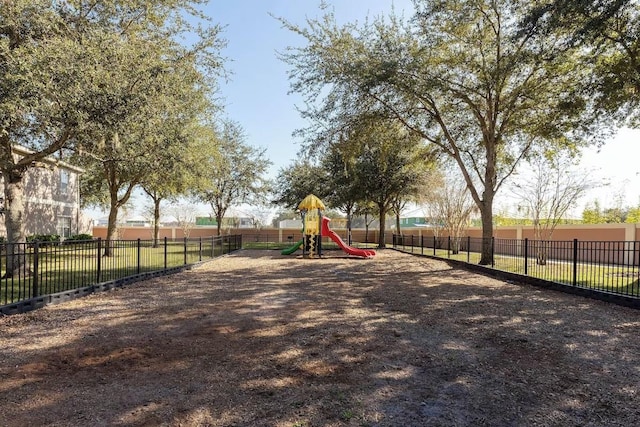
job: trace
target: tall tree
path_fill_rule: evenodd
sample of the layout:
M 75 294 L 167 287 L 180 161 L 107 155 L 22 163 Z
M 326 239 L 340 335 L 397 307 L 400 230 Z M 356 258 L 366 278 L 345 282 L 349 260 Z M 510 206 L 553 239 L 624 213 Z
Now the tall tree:
M 324 183 L 326 187 L 326 198 L 329 205 L 345 213 L 347 217 L 347 242 L 350 246 L 352 242 L 352 218 L 358 202 L 363 200 L 365 196 L 362 190 L 356 165 L 357 159 L 352 158 L 346 153 L 342 151 L 340 145 L 333 145 L 329 147 L 322 160 L 322 165 L 325 171 L 327 178 Z
M 153 13 L 142 11 L 140 21 L 132 25 L 122 20 L 96 34 L 91 53 L 96 72 L 86 90 L 91 96 L 92 101 L 90 105 L 91 119 L 90 129 L 83 134 L 78 158 L 89 172 L 83 178 L 83 199 L 86 204 L 101 204 L 109 209 L 107 234 L 104 255 L 111 256 L 111 244 L 116 230 L 118 211 L 129 199 L 134 189 L 141 184 L 143 179 L 163 172 L 157 168 L 167 163 L 178 150 L 186 150 L 186 141 L 193 136 L 184 129 L 190 129 L 199 122 L 205 120 L 210 108 L 211 76 L 203 74 L 203 69 L 213 73 L 220 45 L 215 32 L 209 33 L 209 39 L 183 46 L 174 39 L 192 28 L 178 20 L 192 2 L 186 1 L 174 1 L 177 10 L 168 9 L 160 2 L 150 9 Z
M 202 160 L 207 163 L 209 173 L 201 180 L 201 187 L 196 190 L 196 197 L 202 202 L 210 205 L 217 222 L 217 234 L 221 234 L 222 221 L 228 209 L 233 205 L 245 203 L 262 203 L 270 189 L 270 184 L 264 175 L 271 162 L 265 158 L 265 150 L 255 148 L 246 144 L 244 131 L 237 123 L 230 121 L 224 121 L 219 132 L 218 154 Z
M 360 200 L 356 205 L 354 209 L 354 215 L 363 216 L 363 223 L 365 230 L 365 243 L 369 243 L 369 229 L 375 220 L 375 216 L 379 214 L 376 206 L 373 202 L 369 201 L 364 201 Z
M 176 202 L 180 196 L 188 196 L 198 185 L 197 180 L 206 173 L 206 164 L 200 160 L 218 148 L 210 142 L 216 140 L 210 136 L 210 129 L 195 122 L 193 126 L 177 126 L 173 133 L 169 132 L 163 137 L 169 138 L 162 147 L 157 146 L 154 155 L 154 168 L 145 173 L 140 182 L 140 186 L 153 202 L 154 245 L 158 244 L 160 213 L 161 202 L 166 201 Z
M 6 275 L 11 276 L 21 265 L 21 251 L 26 239 L 24 225 L 25 205 L 23 180 L 28 169 L 38 164 L 40 160 L 74 144 L 74 137 L 83 127 L 86 117 L 82 104 L 85 85 L 90 72 L 80 38 L 71 30 L 69 21 L 62 16 L 56 2 L 41 0 L 0 1 L 0 169 L 4 183 L 4 196 L 5 220 L 8 242 L 15 244 L 8 253 Z M 33 151 L 22 157 L 14 155 L 13 148 L 17 143 Z
M 393 121 L 374 119 L 363 119 L 351 135 L 352 143 L 361 148 L 356 158 L 355 168 L 359 189 L 362 193 L 362 200 L 368 200 L 374 203 L 379 216 L 379 225 L 378 248 L 385 248 L 386 218 L 394 200 L 414 195 L 417 191 L 422 175 L 423 166 L 429 162 L 419 144 L 417 136 Z
M 327 124 L 355 109 L 384 109 L 399 120 L 409 129 L 431 143 L 456 163 L 480 212 L 484 237 L 480 264 L 488 264 L 492 261 L 493 201 L 498 190 L 536 144 L 552 144 L 560 147 L 573 146 L 585 142 L 578 137 L 585 103 L 574 90 L 574 82 L 582 78 L 570 51 L 560 51 L 555 47 L 560 36 L 519 31 L 518 18 L 526 14 L 530 2 L 499 0 L 415 0 L 415 16 L 406 23 L 396 16 L 340 26 L 330 12 L 317 20 L 309 20 L 307 28 L 282 21 L 286 27 L 307 39 L 307 46 L 290 49 L 281 56 L 291 67 L 292 89 L 307 97 L 306 115 Z

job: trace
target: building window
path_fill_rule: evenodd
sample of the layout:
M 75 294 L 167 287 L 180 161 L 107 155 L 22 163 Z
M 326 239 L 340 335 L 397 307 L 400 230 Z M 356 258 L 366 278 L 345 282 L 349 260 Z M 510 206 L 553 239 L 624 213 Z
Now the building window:
M 60 169 L 60 191 L 62 194 L 66 194 L 69 183 L 69 173 L 68 171 L 64 169 Z
M 61 237 L 66 238 L 71 236 L 71 217 L 59 217 L 58 220 L 58 224 L 57 228 L 58 234 Z

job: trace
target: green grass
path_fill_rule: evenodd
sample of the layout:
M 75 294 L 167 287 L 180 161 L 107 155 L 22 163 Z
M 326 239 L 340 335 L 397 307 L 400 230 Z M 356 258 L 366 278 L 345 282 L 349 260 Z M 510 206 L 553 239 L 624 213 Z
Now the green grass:
M 0 279 L 0 306 L 14 303 L 32 297 L 34 287 L 37 287 L 37 295 L 44 295 L 61 292 L 119 279 L 130 276 L 194 263 L 220 255 L 229 251 L 228 243 L 223 246 L 218 242 L 212 247 L 211 240 L 202 240 L 202 248 L 198 241 L 189 241 L 186 250 L 183 242 L 172 242 L 167 245 L 166 252 L 163 245 L 154 248 L 150 243 L 144 242 L 138 251 L 137 242 L 114 242 L 112 256 L 106 257 L 102 256 L 103 250 L 99 252 L 96 243 L 55 247 L 43 247 L 38 250 L 38 263 L 36 271 L 35 255 L 31 247 L 26 257 L 29 274 L 25 275 L 23 270 L 21 274 L 7 279 Z M 0 272 L 4 276 L 7 261 L 4 255 L 0 261 L 2 265 Z
M 640 277 L 640 268 L 623 265 L 603 265 L 584 263 L 578 263 L 576 271 L 575 284 L 580 287 L 633 296 L 640 296 L 640 290 L 638 282 Z M 574 285 L 573 263 L 569 262 L 548 260 L 546 265 L 538 265 L 535 258 L 529 258 L 527 266 L 527 276 L 558 283 Z M 427 255 L 477 264 L 480 260 L 480 252 L 461 252 L 454 254 L 444 249 L 425 248 L 406 246 L 398 246 L 398 249 L 414 253 L 423 253 Z M 495 255 L 493 269 L 525 275 L 524 258 L 518 257 Z

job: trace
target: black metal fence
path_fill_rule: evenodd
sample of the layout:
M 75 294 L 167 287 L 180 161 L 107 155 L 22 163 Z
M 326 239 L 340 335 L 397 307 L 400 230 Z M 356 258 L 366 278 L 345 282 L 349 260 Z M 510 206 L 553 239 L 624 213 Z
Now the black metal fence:
M 578 288 L 640 299 L 640 241 L 579 241 L 575 239 L 571 241 L 544 241 L 524 239 L 493 239 L 489 242 L 492 253 L 492 263 L 489 267 L 497 270 Z M 473 264 L 479 264 L 483 239 L 467 237 L 460 238 L 405 235 L 393 235 L 393 247 L 408 252 L 455 260 Z
M 107 288 L 152 275 L 161 274 L 234 251 L 242 247 L 242 235 L 226 235 L 203 238 L 176 240 L 115 240 L 106 248 L 106 242 L 100 239 L 84 241 L 50 242 L 38 242 L 23 244 L 0 244 L 0 312 L 7 314 L 27 311 L 57 300 L 66 299 L 92 292 L 99 288 Z M 105 256 L 105 250 L 109 251 L 109 256 Z

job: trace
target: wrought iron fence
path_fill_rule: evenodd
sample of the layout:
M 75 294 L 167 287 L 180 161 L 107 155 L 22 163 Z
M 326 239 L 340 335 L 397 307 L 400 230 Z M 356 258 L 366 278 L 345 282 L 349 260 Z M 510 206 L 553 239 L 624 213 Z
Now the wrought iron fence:
M 203 238 L 174 240 L 165 239 L 157 241 L 149 240 L 113 240 L 106 248 L 106 242 L 100 239 L 83 241 L 49 242 L 36 242 L 24 244 L 0 244 L 0 313 L 22 312 L 45 304 L 60 298 L 70 298 L 75 294 L 92 292 L 97 285 L 106 283 L 115 284 L 119 281 L 133 280 L 152 274 L 158 274 L 231 252 L 242 247 L 242 235 L 226 235 Z
M 491 268 L 501 271 L 531 277 L 545 281 L 604 293 L 620 295 L 627 297 L 640 298 L 640 241 L 580 241 L 576 239 L 569 241 L 544 241 L 524 239 L 499 239 L 493 238 L 490 243 L 492 258 Z M 393 235 L 393 247 L 405 251 L 476 264 L 480 261 L 483 239 L 467 237 L 460 238 L 404 235 Z

